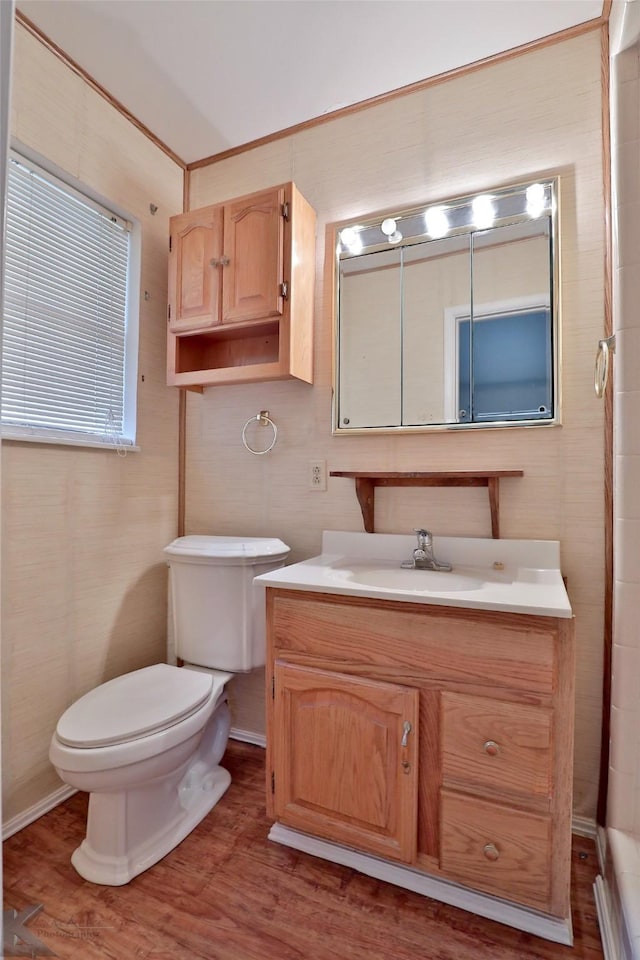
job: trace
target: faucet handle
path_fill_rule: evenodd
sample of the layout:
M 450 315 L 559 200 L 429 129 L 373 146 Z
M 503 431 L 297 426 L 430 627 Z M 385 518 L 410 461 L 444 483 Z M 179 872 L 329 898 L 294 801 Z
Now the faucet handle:
M 430 532 L 425 529 L 421 528 L 414 528 L 414 531 L 417 536 L 420 545 L 425 544 L 430 544 L 432 541 L 432 536 Z

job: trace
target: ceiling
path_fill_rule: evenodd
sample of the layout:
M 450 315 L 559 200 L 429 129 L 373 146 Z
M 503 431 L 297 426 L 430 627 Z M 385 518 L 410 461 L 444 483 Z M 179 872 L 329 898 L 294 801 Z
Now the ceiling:
M 603 0 L 17 0 L 17 8 L 185 163 L 202 159 L 361 101 L 516 47 L 602 15 Z

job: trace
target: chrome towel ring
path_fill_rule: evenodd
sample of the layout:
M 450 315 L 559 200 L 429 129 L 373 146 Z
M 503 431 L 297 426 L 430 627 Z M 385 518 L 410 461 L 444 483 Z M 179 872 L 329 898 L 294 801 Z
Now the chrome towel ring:
M 271 451 L 275 445 L 277 437 L 277 427 L 271 418 L 270 419 L 268 410 L 263 410 L 257 415 L 249 418 L 244 425 L 242 432 L 242 440 L 243 444 L 248 451 L 255 455 L 263 455 Z M 249 425 L 255 421 L 259 422 L 262 426 L 270 426 L 273 432 L 273 436 L 270 445 L 262 450 L 257 450 L 250 446 L 246 438 L 246 432 Z

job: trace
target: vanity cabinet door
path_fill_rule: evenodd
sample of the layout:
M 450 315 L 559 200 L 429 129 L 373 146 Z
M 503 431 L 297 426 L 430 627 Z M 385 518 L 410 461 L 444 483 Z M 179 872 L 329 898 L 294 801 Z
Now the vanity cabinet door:
M 416 859 L 417 831 L 418 749 L 418 690 L 403 686 L 276 661 L 275 668 L 273 731 L 274 808 L 278 821 L 293 828 L 394 860 L 412 862 Z
M 220 264 L 223 239 L 223 206 L 214 205 L 171 218 L 170 225 L 169 282 L 169 314 L 168 319 L 170 332 L 177 335 L 209 329 L 218 325 L 220 321 L 222 298 L 222 276 Z

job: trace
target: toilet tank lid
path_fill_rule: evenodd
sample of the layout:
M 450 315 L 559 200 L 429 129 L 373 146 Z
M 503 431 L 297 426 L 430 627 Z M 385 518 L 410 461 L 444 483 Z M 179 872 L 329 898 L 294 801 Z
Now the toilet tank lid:
M 69 707 L 59 720 L 56 730 L 58 739 L 69 746 L 84 748 L 112 745 L 146 736 L 175 724 L 193 713 L 205 703 L 211 695 L 214 680 L 211 675 L 189 671 L 166 664 L 160 663 L 131 672 L 104 683 L 90 691 Z
M 190 535 L 177 538 L 164 549 L 164 553 L 168 558 L 204 560 L 214 560 L 219 559 L 236 563 L 254 564 L 262 560 L 273 561 L 287 558 L 291 548 L 277 538 Z

